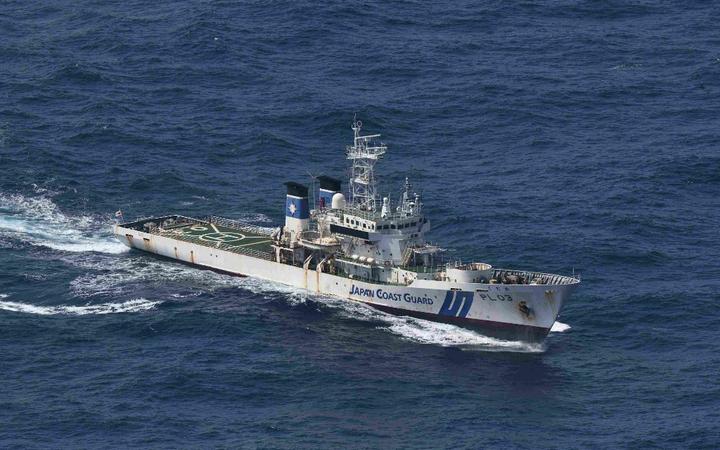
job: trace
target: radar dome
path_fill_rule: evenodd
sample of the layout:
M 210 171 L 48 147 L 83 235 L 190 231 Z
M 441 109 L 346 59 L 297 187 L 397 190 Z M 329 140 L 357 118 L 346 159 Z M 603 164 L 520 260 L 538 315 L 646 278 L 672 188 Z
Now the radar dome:
M 332 196 L 331 205 L 332 209 L 341 209 L 345 207 L 346 206 L 346 202 L 345 197 L 342 193 L 336 193 Z

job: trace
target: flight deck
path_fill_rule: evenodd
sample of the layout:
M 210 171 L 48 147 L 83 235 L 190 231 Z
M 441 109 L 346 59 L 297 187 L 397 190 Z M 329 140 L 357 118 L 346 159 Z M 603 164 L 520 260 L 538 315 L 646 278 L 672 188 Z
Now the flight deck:
M 165 237 L 172 238 L 200 245 L 253 256 L 269 260 L 272 251 L 270 231 L 264 228 L 235 220 L 212 216 L 205 219 L 199 219 L 181 216 L 168 216 L 158 219 L 137 221 L 131 224 L 125 225 L 132 228 Z

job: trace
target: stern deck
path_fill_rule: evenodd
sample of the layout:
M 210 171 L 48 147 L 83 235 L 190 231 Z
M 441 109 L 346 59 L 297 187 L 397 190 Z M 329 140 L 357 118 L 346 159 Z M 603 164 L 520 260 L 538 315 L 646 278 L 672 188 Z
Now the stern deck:
M 147 219 L 127 224 L 121 226 L 147 232 L 156 235 L 204 246 L 266 259 L 270 259 L 272 251 L 272 240 L 269 231 L 256 226 L 238 221 L 212 216 L 206 219 L 198 219 L 181 216 L 170 216 L 166 217 Z

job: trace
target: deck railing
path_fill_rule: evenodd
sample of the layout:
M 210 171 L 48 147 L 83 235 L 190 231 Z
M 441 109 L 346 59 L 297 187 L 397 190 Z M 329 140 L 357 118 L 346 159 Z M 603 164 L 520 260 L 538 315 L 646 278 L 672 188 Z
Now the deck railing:
M 210 216 L 208 219 L 209 222 L 214 224 L 241 231 L 246 231 L 256 235 L 269 236 L 272 234 L 272 230 L 267 228 L 258 226 L 251 223 L 235 219 L 229 219 L 217 216 Z
M 523 278 L 526 282 L 525 284 L 530 283 L 534 281 L 538 284 L 549 285 L 568 285 L 578 283 L 580 279 L 570 276 L 530 271 L 506 269 L 493 269 L 493 278 L 498 279 L 503 279 L 508 276 L 514 276 Z

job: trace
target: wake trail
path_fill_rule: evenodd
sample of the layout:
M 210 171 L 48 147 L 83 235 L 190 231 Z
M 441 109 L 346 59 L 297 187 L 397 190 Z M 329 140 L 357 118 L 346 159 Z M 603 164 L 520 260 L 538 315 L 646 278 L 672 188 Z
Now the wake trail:
M 516 341 L 508 341 L 485 336 L 475 331 L 457 326 L 404 316 L 392 315 L 378 310 L 360 302 L 328 296 L 309 295 L 303 289 L 295 289 L 288 297 L 288 301 L 291 305 L 305 302 L 312 299 L 339 312 L 343 316 L 355 320 L 380 322 L 378 329 L 389 332 L 405 340 L 421 344 L 435 345 L 443 347 L 456 347 L 466 350 L 498 352 L 541 353 L 545 351 L 545 345 Z M 254 290 L 261 291 L 270 287 L 269 283 L 255 280 L 259 282 L 254 286 Z
M 106 303 L 94 305 L 77 306 L 67 305 L 42 306 L 24 303 L 0 300 L 0 309 L 13 312 L 42 315 L 75 315 L 79 316 L 90 315 L 99 315 L 119 313 L 134 313 L 148 310 L 153 308 L 163 302 L 157 301 L 151 301 L 144 298 L 139 298 L 131 300 L 117 303 Z M 0 294 L 0 298 L 7 298 L 7 294 Z
M 41 246 L 65 252 L 95 252 L 115 254 L 126 252 L 128 248 L 119 242 L 111 235 L 109 222 L 99 217 L 65 215 L 51 199 L 44 196 L 34 197 L 28 197 L 18 194 L 8 194 L 0 193 L 0 235 L 35 246 Z

